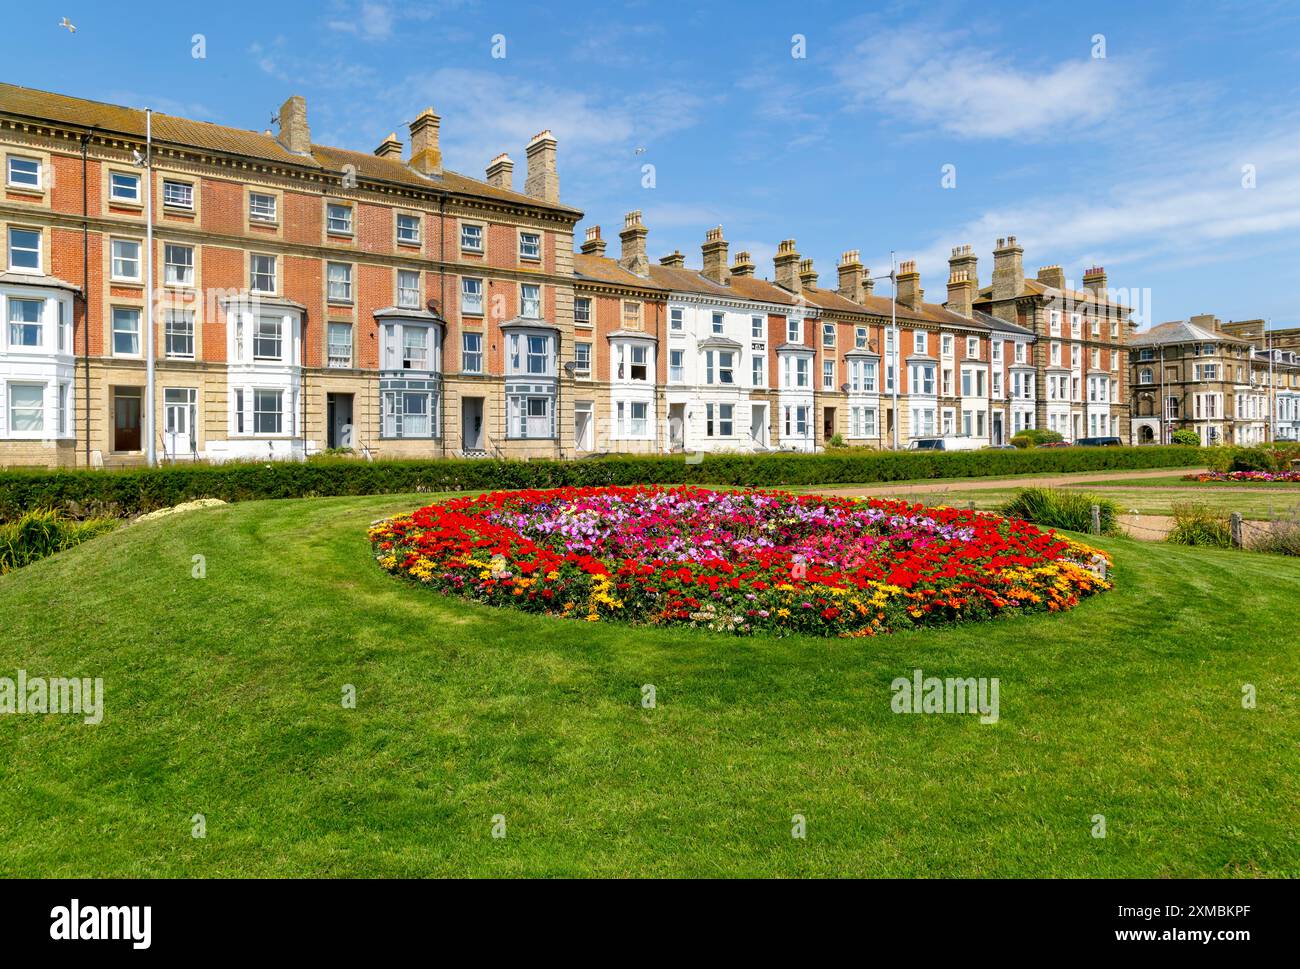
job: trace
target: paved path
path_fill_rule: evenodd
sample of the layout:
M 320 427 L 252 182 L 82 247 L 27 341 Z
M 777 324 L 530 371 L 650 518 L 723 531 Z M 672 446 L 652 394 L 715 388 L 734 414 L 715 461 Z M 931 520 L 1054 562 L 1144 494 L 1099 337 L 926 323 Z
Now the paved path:
M 1077 485 L 1100 481 L 1113 482 L 1118 486 L 1124 480 L 1165 477 L 1181 474 L 1193 474 L 1207 469 L 1201 468 L 1134 470 L 1114 470 L 1067 474 L 1035 476 L 978 478 L 912 483 L 881 482 L 868 485 L 858 485 L 817 489 L 819 493 L 853 496 L 887 493 L 891 491 L 904 491 L 910 494 L 1031 487 Z

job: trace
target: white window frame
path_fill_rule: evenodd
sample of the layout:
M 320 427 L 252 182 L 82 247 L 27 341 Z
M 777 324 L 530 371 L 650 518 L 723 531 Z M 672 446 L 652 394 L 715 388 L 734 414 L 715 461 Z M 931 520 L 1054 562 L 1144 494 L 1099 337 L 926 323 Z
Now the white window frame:
M 352 325 L 346 322 L 330 321 L 327 325 L 327 367 L 338 369 L 350 369 L 353 365 L 353 352 L 354 346 Z M 338 333 L 346 333 L 346 342 L 335 339 Z
M 43 233 L 41 229 L 10 225 L 7 232 L 7 270 L 13 272 L 36 274 L 42 274 L 44 265 L 43 252 Z M 25 246 L 20 247 L 15 244 L 15 236 L 18 232 L 36 236 L 36 242 L 34 250 Z M 35 267 L 16 264 L 14 253 L 19 252 L 25 253 L 34 251 L 36 259 Z
M 6 186 L 27 191 L 45 191 L 44 166 L 40 158 L 15 154 L 9 154 L 6 159 Z M 15 162 L 34 164 L 34 171 L 32 175 L 35 181 L 31 183 L 15 180 Z
M 164 286 L 192 288 L 195 282 L 195 251 L 193 246 L 177 243 L 164 243 Z M 188 263 L 173 262 L 172 257 L 173 253 L 188 252 Z M 179 274 L 174 274 L 173 269 L 181 269 Z
M 164 207 L 194 211 L 194 183 L 165 177 L 162 184 L 162 200 Z
M 353 303 L 352 281 L 352 265 L 348 263 L 329 261 L 326 265 L 327 300 L 332 303 Z
M 326 230 L 328 235 L 353 236 L 354 217 L 353 205 L 337 202 L 326 202 Z
M 109 197 L 110 203 L 114 202 L 132 204 L 138 204 L 142 201 L 141 194 L 141 177 L 137 174 L 127 172 L 110 170 L 108 175 Z M 133 191 L 130 195 L 120 193 L 117 179 L 128 180 L 133 187 Z M 123 181 L 123 186 L 127 183 Z
M 140 240 L 125 238 L 110 238 L 110 278 L 114 280 L 134 283 L 142 281 L 143 277 L 142 261 L 143 257 L 143 244 Z M 130 257 L 119 254 L 119 247 L 134 247 L 134 256 Z M 120 271 L 119 267 L 126 268 L 133 264 L 134 268 L 133 274 Z
M 422 230 L 421 219 L 418 214 L 397 212 L 395 222 L 396 240 L 399 245 L 419 245 L 422 237 Z M 413 228 L 409 225 L 404 225 L 404 219 L 413 224 Z
M 249 191 L 249 221 L 264 223 L 274 223 L 278 221 L 278 199 L 276 195 L 268 193 Z M 269 206 L 265 205 L 264 202 L 269 202 Z

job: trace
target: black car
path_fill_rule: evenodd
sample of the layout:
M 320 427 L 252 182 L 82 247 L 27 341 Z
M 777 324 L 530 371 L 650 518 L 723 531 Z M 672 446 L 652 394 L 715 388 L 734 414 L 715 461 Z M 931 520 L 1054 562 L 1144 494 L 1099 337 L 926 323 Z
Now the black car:
M 1107 447 L 1122 446 L 1123 442 L 1119 437 L 1111 436 L 1103 437 L 1089 437 L 1079 439 L 1075 442 L 1076 446 L 1087 447 Z

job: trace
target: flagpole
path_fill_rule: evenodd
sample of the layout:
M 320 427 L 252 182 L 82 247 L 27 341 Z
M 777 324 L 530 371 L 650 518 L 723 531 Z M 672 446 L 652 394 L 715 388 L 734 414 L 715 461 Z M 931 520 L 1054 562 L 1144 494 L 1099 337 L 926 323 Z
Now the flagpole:
M 155 333 L 153 215 L 152 199 L 153 195 L 151 109 L 146 108 L 146 152 L 145 156 L 146 192 L 146 240 L 145 281 L 146 319 L 145 338 L 146 372 L 145 429 L 147 438 L 146 457 L 148 466 L 152 467 L 157 465 L 155 414 Z

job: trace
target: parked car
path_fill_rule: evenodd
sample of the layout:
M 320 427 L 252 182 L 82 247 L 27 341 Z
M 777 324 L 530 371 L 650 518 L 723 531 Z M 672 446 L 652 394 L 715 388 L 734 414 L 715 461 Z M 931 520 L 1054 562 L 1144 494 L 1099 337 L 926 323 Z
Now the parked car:
M 908 446 L 908 450 L 962 451 L 979 449 L 980 445 L 976 439 L 962 436 L 948 436 L 942 437 L 917 438 L 911 441 Z
M 1017 446 L 1010 444 L 1001 444 L 999 445 L 987 445 L 980 449 L 986 450 L 1018 450 Z
M 1064 441 L 1059 441 L 1055 442 L 1049 442 L 1036 445 L 1039 448 L 1060 448 L 1072 446 L 1070 442 Z
M 1118 436 L 1099 436 L 1093 437 L 1082 438 L 1075 442 L 1077 446 L 1086 447 L 1107 447 L 1122 446 L 1123 442 Z

